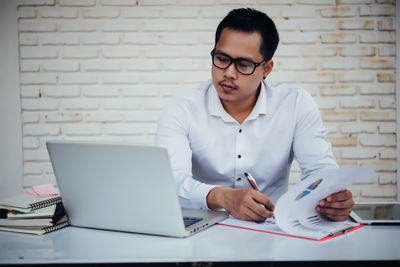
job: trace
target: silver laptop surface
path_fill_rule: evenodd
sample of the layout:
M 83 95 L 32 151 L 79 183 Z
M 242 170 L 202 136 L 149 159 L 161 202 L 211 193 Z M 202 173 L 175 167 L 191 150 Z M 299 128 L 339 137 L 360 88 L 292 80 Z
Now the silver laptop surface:
M 47 142 L 47 148 L 70 224 L 76 226 L 141 233 L 179 237 L 184 237 L 204 229 L 229 216 L 226 212 L 218 211 L 181 209 L 179 203 L 174 180 L 167 150 L 161 146 L 151 145 L 139 145 L 115 143 L 56 140 Z M 190 226 L 185 227 L 183 217 L 189 217 Z
M 366 224 L 400 224 L 400 202 L 356 202 L 353 207 L 350 216 L 352 219 L 359 223 Z

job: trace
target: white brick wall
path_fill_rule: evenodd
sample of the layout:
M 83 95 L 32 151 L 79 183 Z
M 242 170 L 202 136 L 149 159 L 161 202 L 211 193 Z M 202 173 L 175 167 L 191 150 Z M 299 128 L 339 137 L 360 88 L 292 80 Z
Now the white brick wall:
M 213 46 L 215 29 L 222 17 L 234 7 L 253 7 L 269 14 L 275 21 L 280 32 L 281 42 L 275 57 L 275 69 L 269 79 L 298 84 L 306 88 L 316 99 L 328 129 L 334 152 L 341 166 L 373 166 L 377 171 L 377 175 L 351 187 L 356 200 L 382 200 L 391 201 L 396 199 L 396 115 L 395 78 L 395 1 L 311 0 L 267 1 L 261 0 L 219 0 L 213 1 L 171 0 L 19 0 L 20 84 L 22 107 L 25 186 L 48 182 L 55 183 L 45 144 L 47 139 L 107 139 L 143 142 L 153 142 L 160 109 L 172 95 L 189 89 L 210 77 L 210 52 Z M 292 170 L 291 184 L 299 181 L 299 167 L 295 161 Z

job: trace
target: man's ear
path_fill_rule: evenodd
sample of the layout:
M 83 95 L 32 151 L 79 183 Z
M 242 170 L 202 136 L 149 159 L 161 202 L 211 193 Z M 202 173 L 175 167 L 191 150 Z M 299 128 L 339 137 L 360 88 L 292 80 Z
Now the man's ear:
M 273 68 L 274 64 L 273 60 L 272 59 L 268 61 L 264 64 L 263 73 L 263 77 L 264 79 L 269 75 Z

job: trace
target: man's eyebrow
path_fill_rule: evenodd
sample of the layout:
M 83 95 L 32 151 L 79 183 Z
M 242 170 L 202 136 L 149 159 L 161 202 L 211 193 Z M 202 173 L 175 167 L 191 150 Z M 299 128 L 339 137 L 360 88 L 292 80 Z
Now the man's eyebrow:
M 229 54 L 228 54 L 220 50 L 215 50 L 215 52 L 226 55 L 232 58 L 233 59 L 238 59 L 236 58 L 231 57 Z M 237 58 L 243 59 L 253 62 L 255 62 L 254 59 L 247 57 L 239 57 Z

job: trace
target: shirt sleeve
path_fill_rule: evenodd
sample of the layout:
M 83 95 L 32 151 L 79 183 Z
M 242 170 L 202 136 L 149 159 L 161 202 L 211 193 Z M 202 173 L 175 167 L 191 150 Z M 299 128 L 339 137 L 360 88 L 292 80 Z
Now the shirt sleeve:
M 195 208 L 208 209 L 206 197 L 210 190 L 214 188 L 217 185 L 209 185 L 195 180 L 192 175 L 192 152 L 190 146 L 189 133 L 190 125 L 193 120 L 190 115 L 190 111 L 188 106 L 185 102 L 185 99 L 181 97 L 175 97 L 169 101 L 162 111 L 158 124 L 156 136 L 156 143 L 165 146 L 168 150 L 169 155 L 174 176 L 176 183 L 179 200 L 182 208 Z
M 332 152 L 331 144 L 327 138 L 327 131 L 324 125 L 317 105 L 311 96 L 306 90 L 302 89 L 296 104 L 296 125 L 293 143 L 293 149 L 294 155 L 302 171 L 301 180 L 308 176 L 314 171 L 324 168 L 337 168 L 338 166 Z

